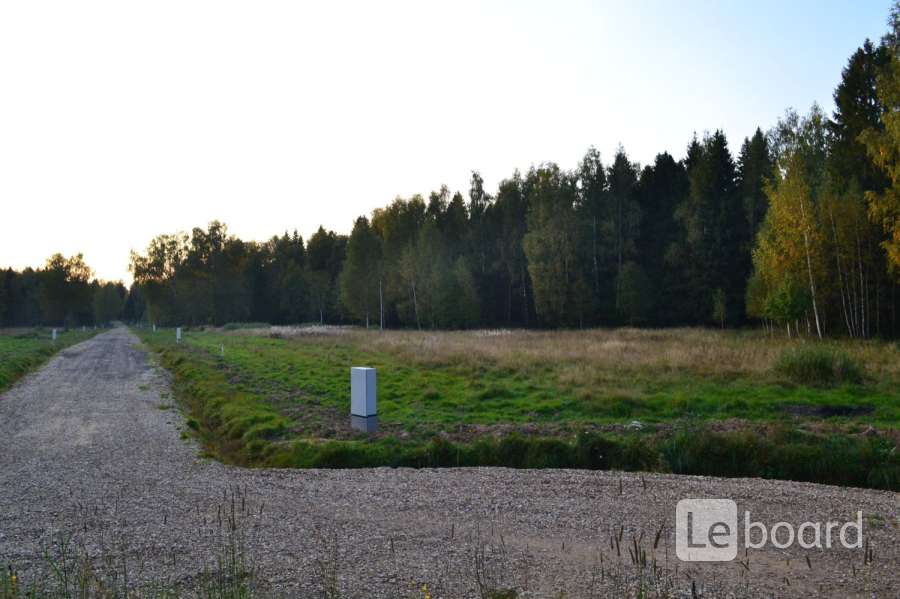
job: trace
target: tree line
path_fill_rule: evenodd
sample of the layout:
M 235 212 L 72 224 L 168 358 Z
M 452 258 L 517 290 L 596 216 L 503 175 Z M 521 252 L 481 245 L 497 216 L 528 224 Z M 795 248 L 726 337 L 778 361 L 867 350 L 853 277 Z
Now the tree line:
M 125 286 L 120 282 L 102 282 L 94 278 L 92 271 L 81 254 L 67 258 L 57 253 L 50 257 L 43 268 L 35 269 L 27 268 L 20 272 L 10 269 L 0 270 L 0 326 L 15 327 L 29 327 L 43 325 L 76 326 L 106 325 L 119 318 L 136 319 L 139 315 Z
M 467 195 L 442 187 L 426 196 L 403 197 L 356 220 L 348 236 L 320 228 L 306 241 L 294 231 L 259 243 L 230 236 L 224 223 L 154 238 L 143 253 L 132 253 L 130 266 L 135 282 L 121 303 L 124 316 L 165 324 L 223 324 L 231 321 L 354 323 L 383 327 L 450 328 L 509 326 L 577 327 L 625 325 L 658 326 L 692 325 L 741 326 L 754 322 L 795 335 L 896 336 L 900 258 L 900 19 L 895 6 L 887 35 L 877 45 L 867 40 L 849 59 L 834 94 L 835 112 L 829 117 L 815 104 L 805 115 L 789 110 L 773 128 L 744 139 L 735 157 L 722 130 L 692 138 L 681 161 L 661 152 L 648 166 L 634 163 L 621 145 L 607 164 L 593 147 L 573 170 L 548 162 L 514 173 L 489 192 L 480 174 L 473 171 Z M 6 319 L 87 317 L 83 301 L 60 312 L 42 304 L 39 280 L 43 271 L 12 273 L 20 290 L 6 310 Z

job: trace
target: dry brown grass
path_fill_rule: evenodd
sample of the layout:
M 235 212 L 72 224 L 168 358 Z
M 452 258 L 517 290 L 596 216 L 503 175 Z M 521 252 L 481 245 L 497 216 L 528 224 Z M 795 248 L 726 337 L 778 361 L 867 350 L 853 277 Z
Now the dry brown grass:
M 627 328 L 548 331 L 509 329 L 461 331 L 368 330 L 358 327 L 316 326 L 275 326 L 264 329 L 244 329 L 231 332 L 235 335 L 267 336 L 308 341 L 353 343 L 400 355 L 417 364 L 431 365 L 474 364 L 484 363 L 511 370 L 552 367 L 558 370 L 562 382 L 602 381 L 605 373 L 626 371 L 689 372 L 702 375 L 761 374 L 770 372 L 779 354 L 786 349 L 807 343 L 823 343 L 844 350 L 873 376 L 900 376 L 900 346 L 896 343 L 880 341 L 829 340 L 819 341 L 812 338 L 789 339 L 782 335 L 770 336 L 761 331 L 736 331 L 696 328 L 650 329 Z
M 241 328 L 230 331 L 221 328 L 215 330 L 239 336 L 269 336 L 288 339 L 293 338 L 328 336 L 336 336 L 345 334 L 355 329 L 355 327 L 338 325 L 314 325 L 276 325 L 261 327 Z
M 377 349 L 401 354 L 418 363 L 441 364 L 489 362 L 494 366 L 513 370 L 526 367 L 562 366 L 561 377 L 576 380 L 600 376 L 605 371 L 638 370 L 663 371 L 688 371 L 701 374 L 748 374 L 769 372 L 778 356 L 786 348 L 818 341 L 767 336 L 761 332 L 743 331 L 723 331 L 695 328 L 659 329 L 620 328 L 560 331 L 503 330 L 497 331 L 386 331 L 382 333 L 357 329 L 345 332 L 350 339 Z M 895 375 L 900 373 L 900 353 L 896 344 L 877 341 L 829 341 L 823 343 L 839 346 L 874 375 Z

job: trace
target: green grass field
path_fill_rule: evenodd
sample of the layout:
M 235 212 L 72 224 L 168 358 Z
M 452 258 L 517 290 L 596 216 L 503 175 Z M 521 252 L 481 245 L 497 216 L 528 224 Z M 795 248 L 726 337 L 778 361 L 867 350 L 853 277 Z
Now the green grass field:
M 52 333 L 50 329 L 0 329 L 0 391 L 4 390 L 10 386 L 23 375 L 41 365 L 59 350 L 90 338 L 97 332 L 93 330 L 83 332 L 76 330 L 60 331 L 56 342 L 52 342 Z
M 884 342 L 826 342 L 815 351 L 836 352 L 860 367 L 860 380 L 797 382 L 778 365 L 789 352 L 802 351 L 811 343 L 769 339 L 759 334 L 694 330 L 652 331 L 382 333 L 333 329 L 314 335 L 300 329 L 187 331 L 184 343 L 176 346 L 172 330 L 137 331 L 176 376 L 176 389 L 188 409 L 193 424 L 212 452 L 237 463 L 306 466 L 502 464 L 520 466 L 616 467 L 808 479 L 833 478 L 831 458 L 795 474 L 777 453 L 792 452 L 791 462 L 808 460 L 816 455 L 858 453 L 857 460 L 875 459 L 895 440 L 900 414 L 900 348 Z M 377 367 L 380 432 L 369 438 L 349 428 L 349 369 L 356 364 Z M 847 471 L 848 483 L 878 485 Z M 873 437 L 860 434 L 872 425 L 878 431 Z

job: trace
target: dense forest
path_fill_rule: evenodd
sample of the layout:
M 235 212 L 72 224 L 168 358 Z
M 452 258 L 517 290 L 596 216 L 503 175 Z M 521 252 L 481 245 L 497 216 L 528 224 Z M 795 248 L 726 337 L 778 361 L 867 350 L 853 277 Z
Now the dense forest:
M 288 232 L 264 242 L 244 241 L 228 234 L 226 226 L 214 220 L 207 228 L 156 237 L 144 252 L 130 257 L 135 282 L 128 292 L 119 285 L 90 282 L 90 271 L 79 258 L 52 257 L 43 269 L 1 273 L 0 283 L 0 324 L 89 323 L 119 318 L 169 324 L 222 324 L 233 321 L 353 323 L 385 327 L 450 328 L 509 326 L 574 327 L 617 325 L 708 325 L 731 327 L 756 323 L 794 335 L 898 336 L 900 266 L 900 18 L 894 10 L 890 32 L 878 45 L 867 41 L 849 59 L 834 94 L 835 112 L 829 117 L 815 105 L 804 115 L 791 110 L 767 133 L 759 129 L 743 141 L 735 158 L 722 131 L 692 138 L 682 161 L 662 152 L 648 165 L 635 164 L 621 146 L 607 164 L 593 147 L 572 171 L 549 162 L 513 174 L 490 192 L 476 171 L 466 196 L 443 187 L 425 197 L 400 198 L 356 220 L 348 237 L 321 228 L 307 240 Z

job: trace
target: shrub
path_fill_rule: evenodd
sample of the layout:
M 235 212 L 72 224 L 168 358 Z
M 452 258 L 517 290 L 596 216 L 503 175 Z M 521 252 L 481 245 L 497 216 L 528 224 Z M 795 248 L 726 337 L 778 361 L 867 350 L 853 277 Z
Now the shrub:
M 456 445 L 440 437 L 435 437 L 426 447 L 418 458 L 419 461 L 424 461 L 423 465 L 431 467 L 441 467 L 458 466 L 460 458 L 460 450 Z
M 575 443 L 575 453 L 577 461 L 581 467 L 589 469 L 599 469 L 604 470 L 609 468 L 610 460 L 610 456 L 613 452 L 614 446 L 612 442 L 606 438 L 596 433 L 589 432 L 585 432 L 577 436 Z
M 762 471 L 767 457 L 767 447 L 763 440 L 749 433 L 734 433 L 724 434 L 698 430 L 685 430 L 677 433 L 670 439 L 664 442 L 661 450 L 665 461 L 671 471 L 676 474 L 690 474 L 726 477 L 759 476 Z
M 617 470 L 632 471 L 659 471 L 662 467 L 662 458 L 658 443 L 641 434 L 633 434 L 624 437 L 611 445 L 609 468 Z
M 865 487 L 894 490 L 900 485 L 900 454 L 893 443 L 887 439 L 840 436 L 825 437 L 799 432 L 761 436 L 747 432 L 719 433 L 701 429 L 696 431 L 680 431 L 661 444 L 661 451 L 667 466 L 673 473 L 730 477 L 761 477 L 769 479 L 790 480 L 847 486 Z
M 519 468 L 525 467 L 529 446 L 528 439 L 518 434 L 514 433 L 501 439 L 496 452 L 496 458 L 498 463 L 508 467 Z
M 857 384 L 862 381 L 862 370 L 858 364 L 844 352 L 819 346 L 813 346 L 785 350 L 779 357 L 775 365 L 776 372 L 794 382 L 809 385 L 836 385 L 848 383 Z

